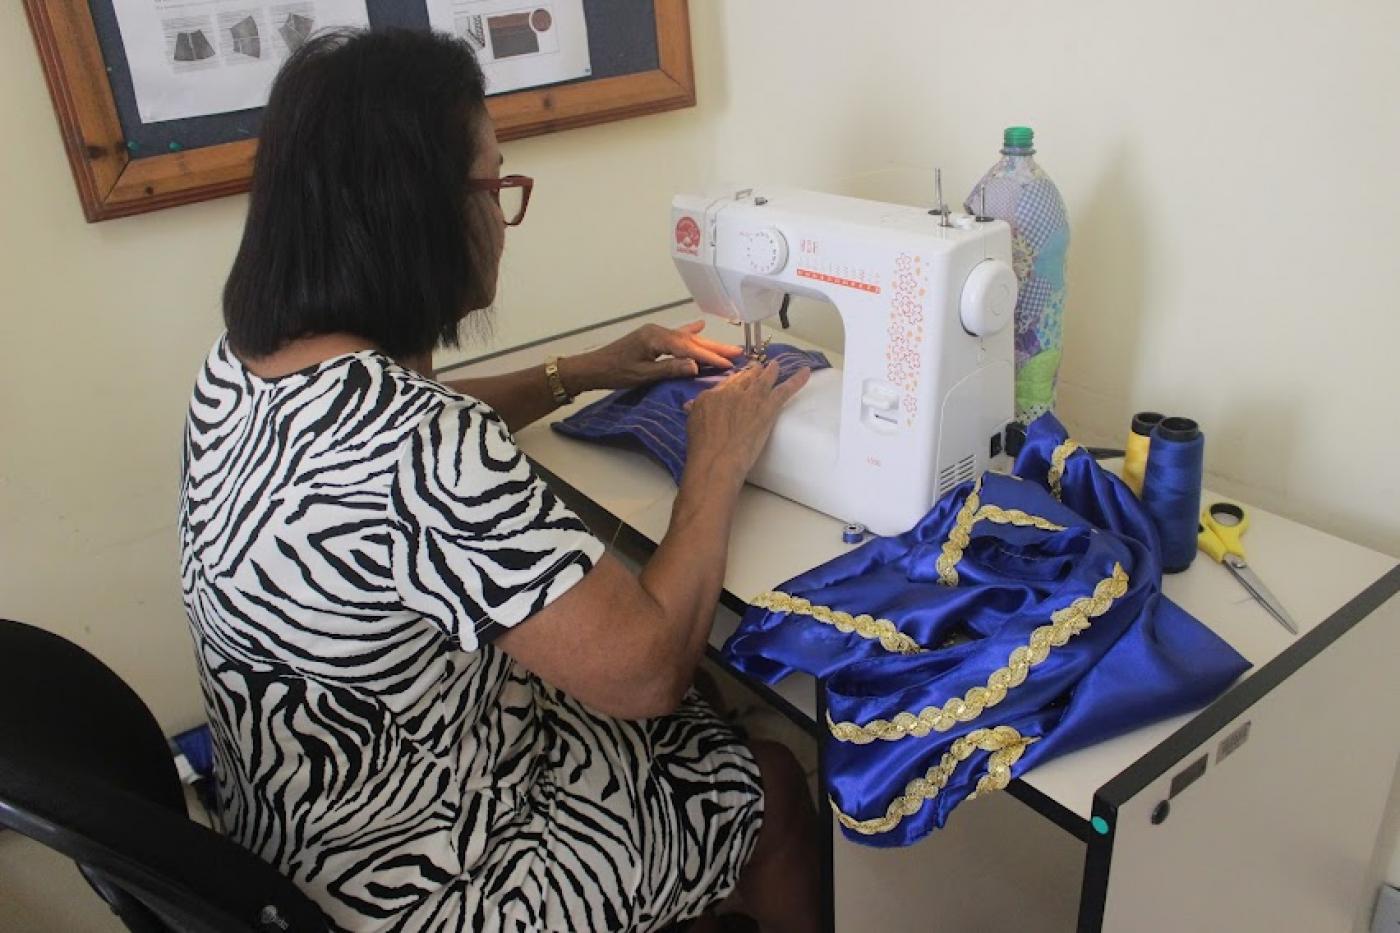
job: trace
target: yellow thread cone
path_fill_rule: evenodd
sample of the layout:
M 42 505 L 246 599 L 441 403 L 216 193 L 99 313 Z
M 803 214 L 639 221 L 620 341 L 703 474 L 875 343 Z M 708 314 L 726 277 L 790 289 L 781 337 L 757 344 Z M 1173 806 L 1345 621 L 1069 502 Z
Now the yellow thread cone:
M 1139 412 L 1133 416 L 1131 427 L 1125 447 L 1125 454 L 1122 478 L 1136 496 L 1141 497 L 1146 464 L 1149 452 L 1151 431 L 1164 416 L 1155 412 Z

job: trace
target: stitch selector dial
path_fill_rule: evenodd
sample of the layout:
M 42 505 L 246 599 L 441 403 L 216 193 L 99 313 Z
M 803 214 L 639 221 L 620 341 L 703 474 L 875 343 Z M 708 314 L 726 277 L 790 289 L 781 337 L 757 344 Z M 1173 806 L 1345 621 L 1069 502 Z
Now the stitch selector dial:
M 750 272 L 761 275 L 770 275 L 779 272 L 786 266 L 788 258 L 788 246 L 785 238 L 779 230 L 769 227 L 750 232 L 744 236 L 744 248 L 745 256 Z

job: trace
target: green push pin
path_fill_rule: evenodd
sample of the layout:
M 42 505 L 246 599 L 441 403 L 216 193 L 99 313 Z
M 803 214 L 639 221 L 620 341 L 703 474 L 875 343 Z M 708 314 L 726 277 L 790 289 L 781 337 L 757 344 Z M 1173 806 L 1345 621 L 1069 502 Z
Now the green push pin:
M 171 141 L 168 147 L 171 152 L 179 152 L 182 148 L 181 144 L 176 141 Z
M 133 153 L 137 152 L 139 149 L 139 143 L 133 140 L 129 140 L 126 142 L 126 146 L 129 151 Z
M 1094 816 L 1091 821 L 1091 825 L 1098 834 L 1103 835 L 1107 835 L 1110 829 L 1109 824 L 1102 816 Z

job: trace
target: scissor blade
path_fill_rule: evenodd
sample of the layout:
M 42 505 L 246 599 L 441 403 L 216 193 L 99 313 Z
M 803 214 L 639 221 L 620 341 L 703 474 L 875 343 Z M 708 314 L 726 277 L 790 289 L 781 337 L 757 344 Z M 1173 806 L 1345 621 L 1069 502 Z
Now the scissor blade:
M 1299 629 L 1289 614 L 1249 566 L 1244 559 L 1236 555 L 1228 555 L 1224 562 L 1240 582 L 1262 606 L 1288 630 L 1295 635 L 1299 633 Z

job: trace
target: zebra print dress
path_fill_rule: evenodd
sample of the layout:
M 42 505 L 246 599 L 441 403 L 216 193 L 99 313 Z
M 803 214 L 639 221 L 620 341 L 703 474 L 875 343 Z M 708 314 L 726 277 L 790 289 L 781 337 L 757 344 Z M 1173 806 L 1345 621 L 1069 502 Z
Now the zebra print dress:
M 692 694 L 675 715 L 629 723 L 596 714 L 521 668 L 491 643 L 581 580 L 604 547 L 534 473 L 496 414 L 485 405 L 407 371 L 373 350 L 347 355 L 273 381 L 248 373 L 222 339 L 212 350 L 196 383 L 187 424 L 180 515 L 182 586 L 213 736 L 221 809 L 229 835 L 292 877 L 342 930 L 647 930 L 696 914 L 731 890 L 755 843 L 763 805 L 755 762 L 733 734 Z

